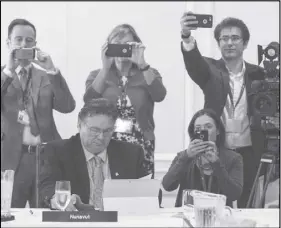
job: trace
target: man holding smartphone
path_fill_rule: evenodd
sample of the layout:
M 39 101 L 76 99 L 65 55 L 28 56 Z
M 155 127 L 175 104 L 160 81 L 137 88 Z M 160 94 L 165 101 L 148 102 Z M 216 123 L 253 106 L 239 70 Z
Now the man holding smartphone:
M 35 156 L 36 146 L 41 143 L 61 138 L 56 128 L 53 116 L 53 109 L 63 113 L 67 113 L 72 112 L 75 108 L 75 102 L 72 96 L 65 80 L 58 69 L 54 65 L 50 56 L 36 47 L 36 30 L 34 25 L 25 19 L 15 19 L 10 24 L 8 28 L 8 35 L 7 44 L 9 51 L 8 62 L 1 68 L 1 124 L 1 132 L 4 136 L 2 143 L 1 154 L 1 169 L 4 170 L 10 169 L 15 171 L 12 200 L 12 207 L 23 208 L 28 200 L 31 208 L 35 206 Z M 34 60 L 36 52 L 37 59 Z
M 200 54 L 195 39 L 191 36 L 191 31 L 197 28 L 198 21 L 195 15 L 191 12 L 186 12 L 181 19 L 181 31 L 182 37 L 181 48 L 184 60 L 185 66 L 190 77 L 203 91 L 205 98 L 205 102 L 204 107 L 213 109 L 221 118 L 226 128 L 226 147 L 235 151 L 243 156 L 244 170 L 244 184 L 242 196 L 238 201 L 238 207 L 246 207 L 246 206 L 257 170 L 260 158 L 263 151 L 265 140 L 264 132 L 260 129 L 255 130 L 250 127 L 250 117 L 248 114 L 248 96 L 252 80 L 264 80 L 264 72 L 261 67 L 247 63 L 243 58 L 243 53 L 247 46 L 249 41 L 250 35 L 248 28 L 242 20 L 235 18 L 226 18 L 215 27 L 214 36 L 216 40 L 222 56 L 220 60 L 204 57 Z M 278 119 L 271 119 L 274 124 Z

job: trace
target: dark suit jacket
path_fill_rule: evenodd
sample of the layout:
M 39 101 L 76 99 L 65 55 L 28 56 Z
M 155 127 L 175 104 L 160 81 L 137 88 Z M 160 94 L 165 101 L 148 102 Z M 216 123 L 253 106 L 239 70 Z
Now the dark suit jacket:
M 53 109 L 59 112 L 64 113 L 72 112 L 75 108 L 75 102 L 65 80 L 59 72 L 57 75 L 51 75 L 40 69 L 32 65 L 31 69 L 32 79 L 31 78 L 32 90 L 31 94 L 34 104 L 34 110 L 40 132 L 41 140 L 45 142 L 61 138 L 56 128 L 53 116 Z M 18 112 L 24 108 L 22 100 L 23 94 L 18 76 L 14 74 L 12 79 L 3 73 L 4 66 L 1 70 L 1 131 L 4 135 L 3 146 L 1 150 L 1 169 L 11 169 L 16 170 L 21 156 L 22 136 L 24 125 L 17 122 Z
M 80 135 L 78 134 L 69 139 L 61 140 L 48 143 L 43 152 L 40 176 L 40 193 L 41 203 L 55 194 L 55 182 L 59 180 L 69 180 L 71 183 L 71 192 L 80 196 L 83 203 L 89 204 L 90 184 L 85 155 L 81 144 Z M 111 176 L 112 179 L 137 179 L 146 175 L 143 165 L 144 155 L 143 151 L 141 147 L 133 144 L 114 140 L 111 140 L 107 148 L 108 159 Z
M 229 81 L 229 74 L 225 65 L 223 59 L 217 60 L 210 58 L 203 57 L 196 46 L 193 50 L 189 51 L 184 51 L 182 44 L 181 45 L 185 66 L 187 71 L 192 80 L 201 88 L 204 94 L 205 99 L 204 108 L 208 108 L 212 109 L 220 116 L 221 116 L 226 102 L 227 96 L 230 90 Z M 260 80 L 264 79 L 264 70 L 260 67 L 246 62 L 245 64 L 246 70 L 244 75 L 246 87 L 248 107 L 248 114 L 251 118 L 250 112 L 250 108 L 251 100 L 250 101 L 251 84 L 253 80 Z M 258 161 L 263 151 L 265 140 L 264 132 L 260 129 L 255 129 L 251 128 L 251 136 L 253 148 L 256 153 L 257 157 Z
M 242 192 L 243 186 L 243 161 L 241 156 L 234 151 L 223 148 L 219 150 L 219 161 L 212 164 L 214 172 L 214 176 L 216 179 L 218 184 L 219 192 L 214 192 L 225 195 L 227 198 L 227 204 L 231 206 L 232 201 L 238 200 Z M 192 170 L 194 162 L 193 164 L 194 159 L 189 158 L 186 154 L 186 151 L 181 151 L 183 152 L 178 153 L 171 165 L 167 173 L 164 177 L 162 183 L 163 186 L 166 191 L 172 191 L 176 189 L 180 186 L 178 192 L 176 200 L 175 206 L 178 207 L 182 205 L 182 193 L 184 189 L 194 189 L 194 185 L 195 186 L 201 185 L 200 178 L 194 178 Z

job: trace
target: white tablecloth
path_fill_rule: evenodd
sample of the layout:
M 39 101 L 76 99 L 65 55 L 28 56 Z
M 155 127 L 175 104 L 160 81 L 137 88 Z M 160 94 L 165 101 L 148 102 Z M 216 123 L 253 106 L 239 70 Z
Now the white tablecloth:
M 181 208 L 167 208 L 161 209 L 159 214 L 150 215 L 128 216 L 118 216 L 118 222 L 112 222 L 104 223 L 98 222 L 94 223 L 84 222 L 42 222 L 42 211 L 45 209 L 32 209 L 33 214 L 30 213 L 30 209 L 27 208 L 23 209 L 12 209 L 12 213 L 15 217 L 14 221 L 5 222 L 1 222 L 1 227 L 183 227 L 183 220 L 177 215 L 184 210 Z M 252 219 L 256 221 L 258 227 L 264 227 L 266 224 L 269 227 L 279 227 L 279 209 L 243 209 L 239 210 L 234 210 L 233 214 L 239 218 Z

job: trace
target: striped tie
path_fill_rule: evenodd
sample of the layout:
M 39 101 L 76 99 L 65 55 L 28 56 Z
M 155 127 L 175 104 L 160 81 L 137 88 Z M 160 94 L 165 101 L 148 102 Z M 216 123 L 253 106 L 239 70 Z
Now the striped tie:
M 103 162 L 101 158 L 97 156 L 96 156 L 92 159 L 93 163 L 92 177 L 93 183 L 93 201 L 95 208 L 100 208 L 98 209 L 103 210 L 103 202 L 102 195 L 104 180 L 104 178 L 102 166 Z

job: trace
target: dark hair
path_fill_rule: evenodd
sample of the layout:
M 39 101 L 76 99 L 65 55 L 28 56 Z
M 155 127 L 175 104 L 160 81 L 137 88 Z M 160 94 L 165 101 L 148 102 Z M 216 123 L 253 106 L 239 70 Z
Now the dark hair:
M 228 17 L 227 17 L 219 23 L 216 27 L 214 31 L 214 36 L 217 42 L 219 42 L 220 34 L 222 30 L 223 29 L 227 27 L 237 27 L 241 30 L 242 34 L 243 44 L 244 42 L 244 44 L 248 42 L 250 38 L 250 33 L 248 28 L 245 23 L 241 20 L 236 18 Z
M 17 18 L 19 19 L 15 19 L 9 24 L 8 29 L 8 36 L 9 38 L 11 34 L 13 29 L 16 25 L 21 25 L 33 27 L 31 28 L 33 29 L 35 33 L 35 38 L 36 36 L 36 29 L 34 25 L 30 22 L 25 19 L 23 19 Z
M 216 113 L 216 112 L 211 109 L 201 109 L 195 113 L 190 122 L 188 127 L 188 131 L 190 139 L 193 139 L 194 137 L 194 124 L 197 118 L 201 116 L 206 115 L 213 119 L 217 128 L 219 132 L 219 134 L 217 137 L 216 143 L 217 147 L 219 147 L 224 146 L 225 140 L 225 129 L 223 124 L 221 120 L 217 114 Z
M 102 98 L 98 98 L 100 99 L 93 99 L 85 103 L 83 107 L 80 111 L 78 115 L 79 120 L 83 121 L 86 117 L 89 117 L 97 115 L 105 115 L 112 118 L 115 122 L 118 116 L 118 111 L 116 105 L 115 105 L 110 101 L 108 99 Z

